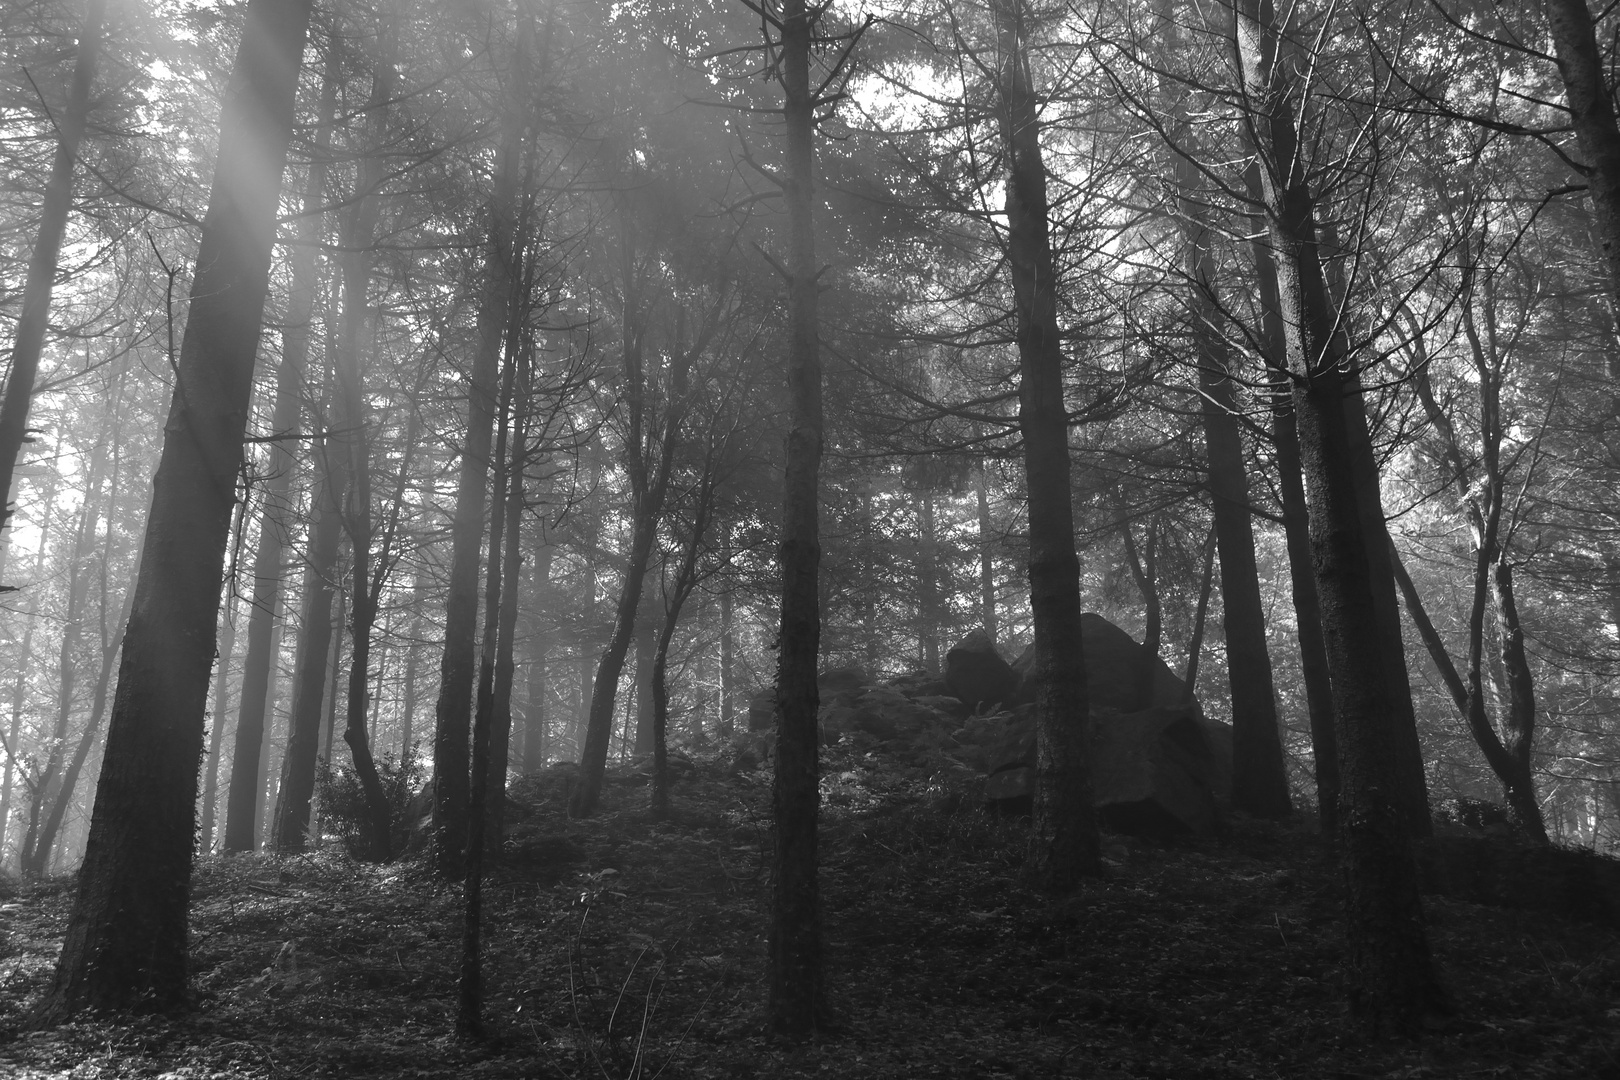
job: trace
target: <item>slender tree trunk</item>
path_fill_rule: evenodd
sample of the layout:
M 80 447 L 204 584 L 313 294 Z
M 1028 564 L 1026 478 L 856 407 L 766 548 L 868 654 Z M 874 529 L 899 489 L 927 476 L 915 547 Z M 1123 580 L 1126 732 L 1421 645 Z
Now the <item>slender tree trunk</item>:
M 1295 129 L 1292 67 L 1275 64 L 1276 36 L 1267 0 L 1242 0 L 1234 9 L 1234 46 L 1248 106 L 1248 127 L 1261 168 L 1267 225 L 1278 272 L 1279 296 L 1310 506 L 1311 537 L 1332 683 L 1343 788 L 1340 833 L 1346 879 L 1347 983 L 1352 1011 L 1371 1025 L 1409 1031 L 1442 1003 L 1433 968 L 1411 852 L 1393 731 L 1398 707 L 1379 638 L 1381 632 L 1346 407 L 1345 363 L 1317 252 L 1313 201 Z
M 942 619 L 941 610 L 937 533 L 934 502 L 931 493 L 923 492 L 915 497 L 915 507 L 918 521 L 919 539 L 916 570 L 918 575 L 920 620 L 919 633 L 924 667 L 931 672 L 940 673 L 941 642 L 940 635 Z
M 155 478 L 153 500 L 78 891 L 54 981 L 39 1014 L 48 1023 L 89 1008 L 179 1008 L 187 996 L 187 920 L 197 782 L 225 551 L 252 389 L 253 370 L 267 286 L 281 173 L 292 126 L 297 77 L 309 15 L 308 0 L 251 0 L 221 118 L 219 154 L 203 229 L 163 450 Z
M 1620 130 L 1604 57 L 1596 36 L 1596 22 L 1585 0 L 1545 0 L 1545 10 L 1577 142 L 1585 161 L 1588 193 L 1611 291 L 1610 301 L 1616 314 L 1620 316 Z
M 414 722 L 418 700 L 417 678 L 421 650 L 422 628 L 422 612 L 426 594 L 422 576 L 419 572 L 413 581 L 409 637 L 406 649 L 406 663 L 401 710 L 401 737 L 399 759 L 402 765 L 410 760 L 413 750 Z
M 735 662 L 735 626 L 733 578 L 728 572 L 720 585 L 720 659 L 719 734 L 722 739 L 729 739 L 735 732 Z M 726 564 L 730 564 L 730 534 L 728 525 L 722 545 Z
M 371 648 L 380 592 L 391 563 L 391 527 L 374 576 L 371 550 L 374 540 L 370 452 L 363 382 L 362 343 L 370 326 L 369 298 L 376 231 L 380 213 L 389 112 L 397 81 L 394 67 L 398 25 L 390 5 L 379 9 L 373 77 L 365 124 L 366 153 L 359 163 L 342 258 L 343 310 L 336 343 L 338 415 L 349 499 L 344 519 L 352 554 L 350 631 L 351 651 L 344 734 L 365 799 L 368 841 L 371 857 L 381 862 L 391 858 L 391 814 L 388 799 L 374 761 L 367 724 Z M 406 469 L 415 439 L 415 407 L 394 508 L 396 522 Z
M 597 669 L 581 761 L 581 777 L 570 804 L 570 813 L 582 817 L 593 813 L 600 796 L 611 735 L 617 687 L 636 624 L 650 558 L 668 490 L 684 405 L 680 394 L 671 389 L 657 459 L 649 466 L 643 447 L 645 387 L 641 352 L 646 314 L 635 290 L 632 223 L 624 214 L 622 232 L 626 338 L 624 348 L 626 410 L 628 414 L 626 465 L 632 485 L 632 535 L 613 632 Z M 678 353 L 673 366 L 689 364 L 693 350 Z M 684 383 L 684 375 L 672 375 L 672 387 Z
M 1188 270 L 1193 283 L 1193 332 L 1198 345 L 1198 374 L 1208 465 L 1207 475 L 1218 548 L 1233 729 L 1232 807 L 1260 817 L 1280 819 L 1292 813 L 1282 746 L 1258 574 L 1236 392 L 1232 377 L 1233 359 L 1216 322 L 1222 317 L 1216 291 L 1216 265 L 1200 210 L 1189 200 L 1183 202 L 1183 226 L 1188 242 Z M 1179 179 L 1184 190 L 1192 189 L 1191 164 L 1178 158 Z
M 262 752 L 268 737 L 266 719 L 279 642 L 279 624 L 289 533 L 290 498 L 296 466 L 295 452 L 318 283 L 319 242 L 323 232 L 327 155 L 339 81 L 337 50 L 330 51 L 323 73 L 314 149 L 302 198 L 302 212 L 290 254 L 291 293 L 286 316 L 271 424 L 272 435 L 253 573 L 253 596 L 249 614 L 239 710 L 233 741 L 232 769 L 227 802 L 223 849 L 228 853 L 254 850 L 263 831 L 268 768 Z
M 1184 702 L 1190 704 L 1196 700 L 1196 685 L 1207 622 L 1208 609 L 1213 590 L 1216 538 L 1213 525 L 1203 545 L 1204 559 L 1199 597 L 1196 607 L 1193 627 L 1188 647 L 1188 654 L 1184 677 Z
M 1033 879 L 1051 891 L 1070 892 L 1083 877 L 1101 872 L 1100 846 L 1086 758 L 1089 712 L 1080 618 L 1079 563 L 1074 544 L 1067 413 L 1063 383 L 1063 354 L 1057 318 L 1055 268 L 1050 245 L 1046 175 L 1041 148 L 1037 101 L 1027 57 L 1028 10 L 1022 0 L 995 0 L 993 5 L 999 38 L 998 114 L 1005 161 L 1007 251 L 1016 309 L 1016 334 L 1020 363 L 1020 414 L 1029 508 L 1029 573 L 1035 640 L 1037 779 L 1029 867 Z
M 1507 707 L 1503 733 L 1503 747 L 1511 766 L 1502 778 L 1508 799 L 1521 826 L 1537 842 L 1546 843 L 1548 839 L 1543 817 L 1535 794 L 1531 752 L 1536 719 L 1536 705 L 1532 673 L 1528 661 L 1513 588 L 1511 563 L 1504 558 L 1497 561 L 1492 572 L 1493 596 L 1497 618 L 1500 659 L 1505 672 Z
M 810 82 L 810 48 L 821 9 L 810 10 L 804 0 L 783 0 L 780 10 L 780 54 L 777 72 L 783 94 L 784 162 L 781 180 L 789 232 L 787 268 L 789 339 L 786 370 L 790 415 L 785 450 L 784 498 L 779 560 L 782 583 L 775 692 L 777 716 L 773 795 L 775 825 L 767 971 L 767 1024 L 776 1034 L 800 1036 L 816 1031 L 825 1008 L 818 875 L 819 746 L 817 669 L 821 628 L 820 594 L 819 469 L 823 444 L 822 373 L 818 334 L 818 278 L 813 217 L 815 179 L 814 141 L 816 98 Z
M 260 745 L 252 844 L 249 849 L 269 846 L 273 821 L 273 810 L 279 794 L 280 757 L 285 753 L 285 732 L 278 741 L 273 723 L 282 675 L 282 647 L 284 643 L 285 617 L 290 607 L 290 599 L 283 597 L 273 629 L 270 653 L 272 658 L 266 690 L 265 716 L 266 720 Z
M 56 708 L 43 769 L 32 786 L 27 824 L 20 856 L 21 871 L 28 877 L 42 876 L 48 865 L 48 849 L 42 851 L 39 843 L 42 817 L 57 795 L 67 754 L 67 736 L 78 684 L 79 656 L 90 583 L 90 562 L 96 542 L 97 526 L 102 514 L 102 481 L 106 469 L 109 438 L 116 439 L 120 431 L 119 393 L 108 396 L 102 434 L 93 453 L 71 553 L 67 604 L 58 657 L 58 682 Z
M 532 348 L 527 341 L 520 341 L 516 350 L 515 388 L 512 396 L 512 438 L 500 501 L 504 539 L 504 563 L 497 624 L 492 689 L 492 711 L 487 782 L 485 840 L 489 853 L 498 855 L 504 842 L 506 789 L 512 727 L 512 702 L 515 677 L 514 643 L 518 622 L 522 556 L 520 534 L 525 498 L 524 472 L 528 461 L 528 402 L 531 389 Z
M 986 462 L 981 458 L 976 463 L 974 471 L 975 492 L 977 503 L 978 549 L 980 568 L 980 606 L 981 624 L 992 641 L 996 640 L 999 631 L 997 614 L 992 521 L 990 513 Z
M 1159 655 L 1162 631 L 1162 605 L 1157 583 L 1157 562 L 1156 558 L 1158 531 L 1156 520 L 1150 518 L 1147 544 L 1144 551 L 1139 552 L 1134 539 L 1132 526 L 1128 520 L 1121 526 L 1127 561 L 1145 606 L 1145 623 L 1139 667 L 1135 679 L 1135 709 L 1148 709 L 1153 705 L 1154 690 L 1160 659 Z
M 1393 572 L 1389 559 L 1390 539 L 1382 506 L 1379 472 L 1369 431 L 1364 398 L 1359 380 L 1352 370 L 1344 382 L 1346 420 L 1352 475 L 1358 486 L 1358 505 L 1361 515 L 1378 627 L 1377 640 L 1393 696 L 1391 731 L 1401 803 L 1410 835 L 1421 838 L 1432 834 L 1432 823 L 1428 806 L 1427 782 L 1417 726 Z
M 474 691 L 479 572 L 501 351 L 516 274 L 516 203 L 526 124 L 529 54 L 533 33 L 532 15 L 521 14 L 501 120 L 501 135 L 493 187 L 488 207 L 489 235 L 484 291 L 478 316 L 478 345 L 469 379 L 468 432 L 461 456 L 452 532 L 452 551 L 439 696 L 435 715 L 433 828 L 436 871 L 441 878 L 460 879 L 464 873 L 464 845 L 469 835 L 469 735 Z
M 32 779 L 18 755 L 20 751 L 21 719 L 27 696 L 27 674 L 32 664 L 35 623 L 34 612 L 28 612 L 27 627 L 23 635 L 11 702 L 11 718 L 6 745 L 6 764 L 3 789 L 0 793 L 0 862 L 4 856 L 4 841 L 11 831 L 13 780 L 20 779 L 25 789 Z M 25 847 L 20 842 L 18 846 L 19 864 Z
M 231 663 L 236 643 L 236 603 L 233 595 L 227 602 L 226 613 L 220 633 L 219 668 L 215 689 L 215 702 L 208 740 L 208 749 L 204 767 L 204 785 L 201 806 L 199 852 L 206 854 L 212 852 L 217 815 L 218 775 L 224 740 L 223 734 L 230 707 Z
M 1322 629 L 1320 604 L 1312 562 L 1308 509 L 1303 477 L 1292 389 L 1286 366 L 1286 342 L 1279 305 L 1277 273 L 1262 217 L 1257 222 L 1251 248 L 1261 300 L 1260 339 L 1271 381 L 1270 404 L 1272 438 L 1275 455 L 1302 675 L 1305 686 L 1320 830 L 1328 838 L 1336 834 L 1340 784 L 1330 677 Z M 1256 205 L 1263 205 L 1263 191 L 1257 165 L 1245 170 L 1247 192 Z
M 1503 660 L 1509 674 L 1509 710 L 1505 742 L 1491 722 L 1485 705 L 1483 680 L 1473 672 L 1478 653 L 1473 647 L 1474 620 L 1471 616 L 1470 676 L 1466 681 L 1457 668 L 1397 550 L 1391 553 L 1392 564 L 1409 615 L 1453 702 L 1502 787 L 1515 817 L 1528 836 L 1540 843 L 1547 843 L 1546 828 L 1534 790 L 1530 753 L 1535 713 L 1533 685 L 1522 643 L 1522 632 L 1501 634 Z M 1511 596 L 1511 569 L 1497 564 L 1497 575 L 1489 558 L 1476 564 L 1476 602 L 1474 610 L 1482 623 L 1485 601 L 1478 591 L 1492 589 L 1502 630 L 1508 621 L 1503 615 L 1502 586 L 1494 579 L 1506 569 L 1507 605 L 1512 612 L 1512 625 L 1517 631 L 1517 611 Z
M 660 620 L 656 620 L 652 601 L 656 574 L 650 580 L 644 581 L 642 601 L 637 614 L 634 638 L 635 665 L 634 740 L 633 754 L 638 757 L 653 752 L 653 711 L 652 671 Z
M 520 346 L 512 339 L 501 382 L 494 453 L 494 490 L 489 523 L 489 557 L 486 570 L 483 635 L 480 651 L 476 709 L 472 737 L 469 826 L 464 852 L 464 931 L 458 990 L 457 1034 L 466 1040 L 483 1038 L 481 944 L 482 917 L 481 896 L 484 864 L 488 842 L 492 733 L 495 709 L 495 678 L 501 620 L 505 544 L 517 541 L 507 534 L 508 461 L 507 456 L 509 434 L 517 434 L 514 443 L 522 444 L 521 431 L 513 433 L 509 424 Z
M 107 0 L 88 0 L 65 110 L 52 118 L 58 134 L 57 146 L 44 194 L 40 223 L 29 263 L 3 396 L 0 400 L 0 530 L 9 524 L 16 461 L 27 438 L 27 420 L 47 329 L 50 305 L 61 246 L 72 204 L 73 174 L 89 110 L 90 96 L 100 52 Z M 0 534 L 0 567 L 3 567 L 5 534 Z
M 533 578 L 535 586 L 534 608 L 538 614 L 531 622 L 531 644 L 532 652 L 527 681 L 527 703 L 524 714 L 522 754 L 522 773 L 532 775 L 544 768 L 548 754 L 547 734 L 549 690 L 548 681 L 548 634 L 541 628 L 540 619 L 548 609 L 553 597 L 550 581 L 553 545 L 536 529 L 533 563 Z
M 669 774 L 667 740 L 669 705 L 669 692 L 667 676 L 668 652 L 684 606 L 697 580 L 697 561 L 708 519 L 708 508 L 700 507 L 669 597 L 655 646 L 651 683 L 654 706 L 653 729 L 654 738 L 651 810 L 656 817 L 663 818 L 669 815 L 671 778 Z M 708 499 L 712 490 L 706 482 L 700 498 Z
M 112 673 L 122 640 L 109 637 L 106 623 L 105 566 L 103 569 L 102 661 L 94 691 L 90 714 L 73 755 L 65 771 L 55 799 L 41 829 L 37 845 L 41 869 L 48 864 L 68 808 L 71 804 L 78 777 L 96 741 L 105 714 Z M 117 626 L 127 625 L 133 593 L 127 596 Z
M 332 606 L 336 590 L 339 550 L 343 533 L 342 501 L 343 472 L 329 434 L 317 448 L 317 457 L 322 461 L 311 508 L 314 515 L 304 576 L 302 617 L 297 638 L 287 741 L 283 757 L 270 844 L 277 852 L 300 852 L 306 850 L 322 731 L 323 708 L 334 628 Z

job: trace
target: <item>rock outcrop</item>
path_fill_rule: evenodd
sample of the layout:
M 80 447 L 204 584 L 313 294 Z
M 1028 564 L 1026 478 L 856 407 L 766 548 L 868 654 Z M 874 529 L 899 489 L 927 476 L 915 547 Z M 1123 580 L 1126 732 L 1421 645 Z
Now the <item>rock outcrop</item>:
M 945 679 L 923 671 L 876 685 L 859 668 L 831 668 L 818 678 L 822 743 L 900 758 L 911 766 L 955 762 L 985 775 L 983 799 L 997 809 L 1017 811 L 1029 805 L 1035 788 L 1036 742 L 1032 703 L 1014 705 L 1030 664 L 1029 653 L 1010 666 L 987 634 L 975 630 L 948 653 Z M 1156 657 L 1152 705 L 1135 708 L 1144 648 L 1102 616 L 1083 615 L 1084 648 L 1092 705 L 1091 769 L 1099 816 L 1104 826 L 1126 833 L 1157 835 L 1208 835 L 1218 830 L 1220 812 L 1231 796 L 1231 736 L 1229 726 L 1207 720 L 1196 702 L 1187 702 L 1184 684 Z M 769 758 L 769 728 L 774 725 L 774 692 L 768 688 L 756 694 L 749 707 L 749 734 L 737 736 L 740 753 L 756 764 Z
M 971 632 L 948 651 L 945 663 L 945 682 L 951 693 L 964 704 L 974 709 L 999 703 L 1012 704 L 1019 686 L 1019 676 L 1001 654 L 992 638 L 982 628 Z
M 1195 705 L 1176 708 L 1157 708 L 1122 714 L 1107 709 L 1093 712 L 1091 769 L 1094 798 L 1102 824 L 1117 831 L 1141 835 L 1211 835 L 1218 829 L 1222 782 L 1230 789 L 1229 744 L 1223 762 L 1221 745 Z M 1027 807 L 1035 791 L 1036 739 L 1033 719 L 1028 706 L 1009 716 L 1004 732 L 984 750 L 985 800 L 1009 811 Z
M 1160 658 L 1153 658 L 1154 672 L 1152 697 L 1150 702 L 1139 702 L 1137 689 L 1144 648 L 1124 630 L 1096 613 L 1082 613 L 1082 650 L 1084 655 L 1090 705 L 1094 711 L 1108 709 L 1126 713 L 1149 707 L 1171 707 L 1181 705 L 1186 698 L 1186 685 Z M 1012 665 L 1020 680 L 1016 698 L 1020 702 L 1034 701 L 1034 689 L 1032 679 L 1033 649 L 1031 644 Z

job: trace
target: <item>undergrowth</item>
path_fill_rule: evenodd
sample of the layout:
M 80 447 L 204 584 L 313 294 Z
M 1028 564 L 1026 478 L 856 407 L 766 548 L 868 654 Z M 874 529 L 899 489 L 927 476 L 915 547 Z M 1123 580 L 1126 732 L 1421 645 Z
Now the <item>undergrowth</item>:
M 630 771 L 616 775 L 597 817 L 571 821 L 564 812 L 571 772 L 563 767 L 513 783 L 508 850 L 487 881 L 486 976 L 489 1042 L 469 1046 L 452 1035 L 460 928 L 459 889 L 436 881 L 420 860 L 375 867 L 350 860 L 339 842 L 303 858 L 260 855 L 202 859 L 194 876 L 194 1011 L 180 1018 L 91 1018 L 47 1032 L 23 1033 L 20 1022 L 49 979 L 71 895 L 64 881 L 0 889 L 0 1023 L 12 1031 L 0 1054 L 4 1077 L 526 1077 L 625 1080 L 778 1076 L 1019 1078 L 1506 1077 L 1620 1080 L 1620 941 L 1612 929 L 1429 897 L 1431 937 L 1458 1011 L 1415 1042 L 1370 1042 L 1348 1023 L 1339 991 L 1337 872 L 1304 828 L 1237 820 L 1222 840 L 1173 843 L 1106 837 L 1107 876 L 1060 900 L 1029 892 L 1019 875 L 1028 823 L 981 812 L 962 773 L 926 763 L 898 770 L 861 755 L 828 753 L 821 882 L 833 1027 L 802 1045 L 767 1040 L 760 1021 L 769 876 L 769 775 L 702 764 L 678 784 L 672 815 L 659 821 L 646 808 L 648 791 Z

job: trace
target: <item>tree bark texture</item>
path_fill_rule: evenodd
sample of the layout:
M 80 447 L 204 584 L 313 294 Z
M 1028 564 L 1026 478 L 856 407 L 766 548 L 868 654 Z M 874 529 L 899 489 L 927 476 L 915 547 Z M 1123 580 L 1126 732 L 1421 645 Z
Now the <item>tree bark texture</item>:
M 458 879 L 462 876 L 470 796 L 469 741 L 475 683 L 479 573 L 500 356 L 516 274 L 516 204 L 525 132 L 532 16 L 521 16 L 501 119 L 501 135 L 489 211 L 487 275 L 477 321 L 478 346 L 468 380 L 468 433 L 462 450 L 452 528 L 452 549 L 439 694 L 435 713 L 433 833 L 436 871 L 441 878 Z
M 517 350 L 514 392 L 511 396 L 512 433 L 501 495 L 504 567 L 501 576 L 492 687 L 492 712 L 488 759 L 485 822 L 485 845 L 491 854 L 499 854 L 504 838 L 506 781 L 509 768 L 511 734 L 513 725 L 512 704 L 516 670 L 515 639 L 518 623 L 522 554 L 520 534 L 525 497 L 524 473 L 528 458 L 528 401 L 531 385 L 532 350 L 528 342 L 522 342 Z
M 323 233 L 327 156 L 338 85 L 337 52 L 333 49 L 323 72 L 313 158 L 309 165 L 295 241 L 290 252 L 291 293 L 282 334 L 282 356 L 277 375 L 267 478 L 263 489 L 258 542 L 252 567 L 253 593 L 249 612 L 240 701 L 233 743 L 232 769 L 227 799 L 223 849 L 228 853 L 252 851 L 257 843 L 266 795 L 262 755 L 273 668 L 276 662 L 278 613 L 282 605 L 292 483 L 296 467 L 294 448 L 299 433 L 301 406 L 318 282 L 319 241 Z
M 41 1008 L 41 1020 L 54 1021 L 87 1008 L 177 1008 L 187 997 L 187 921 L 197 783 L 224 560 L 251 396 L 253 368 L 267 287 L 281 173 L 291 132 L 297 77 L 310 11 L 308 0 L 251 0 L 221 117 L 218 159 L 191 291 L 191 298 L 131 615 L 78 889 L 54 982 Z
M 1093 807 L 1088 762 L 1089 706 L 1082 646 L 1079 564 L 1074 542 L 1067 413 L 1063 383 L 1063 354 L 1057 318 L 1055 272 L 1050 242 L 1046 174 L 1041 150 L 1037 103 L 1026 49 L 1027 9 L 1022 0 L 994 0 L 1000 56 L 998 117 L 1005 162 L 1007 254 L 1012 279 L 1020 370 L 1019 413 L 1028 494 L 1030 603 L 1034 630 L 1034 672 L 1036 680 L 1037 786 L 1028 863 L 1031 877 L 1043 887 L 1060 893 L 1075 890 L 1083 877 L 1101 872 L 1100 841 Z
M 1390 684 L 1394 708 L 1390 733 L 1395 751 L 1396 776 L 1403 812 L 1411 835 L 1420 838 L 1432 835 L 1424 762 L 1418 733 L 1393 572 L 1389 559 L 1390 540 L 1382 503 L 1380 478 L 1359 377 L 1345 364 L 1344 401 L 1352 477 L 1358 487 L 1358 505 L 1364 533 L 1378 632 L 1377 638 Z M 1335 336 L 1342 342 L 1342 331 Z
M 596 671 L 581 756 L 581 774 L 569 807 L 575 816 L 587 816 L 595 811 L 604 779 L 618 686 L 626 657 L 639 620 L 646 574 L 668 490 L 681 419 L 681 402 L 671 394 L 656 462 L 647 461 L 644 370 L 642 348 L 648 314 L 636 289 L 633 224 L 627 213 L 621 215 L 621 272 L 624 295 L 624 391 L 628 429 L 624 461 L 632 489 L 632 533 L 613 630 Z M 640 670 L 650 676 L 650 656 L 648 666 Z
M 981 458 L 975 465 L 974 476 L 977 515 L 981 625 L 992 641 L 996 640 L 999 631 L 997 609 L 993 533 L 989 502 L 987 465 Z
M 1379 645 L 1380 626 L 1347 415 L 1345 365 L 1317 249 L 1313 201 L 1295 129 L 1294 87 L 1285 65 L 1275 65 L 1276 35 L 1266 0 L 1241 0 L 1234 10 L 1234 44 L 1246 102 L 1245 122 L 1260 166 L 1268 233 L 1274 255 L 1304 473 L 1308 482 L 1311 538 L 1332 685 L 1342 777 L 1340 837 L 1344 871 L 1347 942 L 1346 977 L 1352 1012 L 1374 1027 L 1410 1031 L 1442 1002 L 1431 959 L 1404 810 L 1393 730 L 1397 711 L 1394 686 Z
M 1158 588 L 1157 571 L 1157 550 L 1158 532 L 1157 521 L 1150 517 L 1146 547 L 1139 551 L 1133 533 L 1133 526 L 1129 520 L 1124 522 L 1121 530 L 1127 562 L 1144 603 L 1145 616 L 1141 656 L 1134 682 L 1135 709 L 1147 709 L 1153 705 L 1154 686 L 1160 661 L 1159 653 L 1162 633 L 1162 604 Z
M 550 577 L 554 548 L 550 541 L 536 529 L 535 534 L 535 548 L 532 573 L 534 584 L 536 617 L 531 622 L 531 653 L 526 682 L 526 706 L 523 711 L 523 726 L 521 756 L 521 770 L 526 775 L 532 775 L 544 768 L 549 752 L 547 741 L 550 697 L 548 660 L 549 654 L 549 636 L 540 624 L 552 599 Z
M 312 501 L 313 523 L 310 530 L 303 588 L 303 609 L 297 638 L 288 731 L 269 844 L 279 852 L 294 853 L 306 850 L 322 731 L 323 709 L 334 628 L 332 607 L 336 589 L 337 564 L 342 535 L 343 473 L 329 435 L 316 446 L 317 459 L 322 462 Z
M 820 593 L 819 470 L 823 446 L 822 368 L 819 344 L 818 281 L 813 214 L 815 175 L 814 145 L 816 97 L 810 83 L 810 53 L 819 11 L 811 11 L 804 0 L 784 0 L 780 10 L 780 82 L 783 94 L 784 161 L 781 179 L 790 238 L 786 270 L 789 320 L 786 377 L 789 399 L 789 427 L 785 448 L 784 498 L 779 560 L 782 583 L 775 690 L 777 718 L 773 784 L 774 840 L 767 966 L 767 1024 L 773 1032 L 791 1036 L 809 1035 L 821 1024 L 824 1005 L 818 863 L 819 766 L 817 669 L 821 629 Z
M 1596 22 L 1585 0 L 1545 0 L 1545 10 L 1577 142 L 1585 161 L 1589 198 L 1611 291 L 1610 300 L 1616 315 L 1620 317 L 1620 125 L 1617 121 L 1612 91 L 1607 80 L 1607 67 L 1596 36 Z
M 1251 247 L 1260 296 L 1260 342 L 1271 379 L 1270 406 L 1272 434 L 1302 675 L 1305 686 L 1320 830 L 1329 838 L 1336 833 L 1340 786 L 1330 676 L 1321 626 L 1321 612 L 1312 562 L 1308 508 L 1301 463 L 1292 387 L 1286 365 L 1286 340 L 1279 305 L 1277 272 L 1261 219 Z M 1258 166 L 1251 165 L 1244 173 L 1249 196 L 1257 204 L 1264 204 Z
M 1212 595 L 1215 570 L 1216 539 L 1212 527 L 1205 539 L 1203 547 L 1203 564 L 1199 596 L 1195 609 L 1193 626 L 1189 641 L 1186 666 L 1183 674 L 1185 704 L 1192 704 L 1196 699 L 1196 687 L 1206 629 L 1209 604 Z
M 1221 316 L 1216 293 L 1215 262 L 1209 247 L 1209 233 L 1191 200 L 1183 203 L 1183 225 L 1188 245 L 1188 268 L 1194 292 L 1192 304 L 1193 333 L 1197 342 L 1198 374 L 1208 471 L 1207 480 L 1218 548 L 1233 731 L 1232 805 L 1234 809 L 1269 819 L 1286 818 L 1292 811 L 1282 748 L 1257 565 L 1236 393 L 1232 377 L 1233 358 L 1216 322 Z M 1184 189 L 1190 189 L 1190 166 L 1182 159 L 1178 170 Z
M 344 734 L 364 797 L 369 854 L 380 862 L 391 858 L 391 814 L 388 799 L 375 763 L 367 723 L 371 653 L 380 593 L 392 561 L 393 528 L 385 528 L 384 546 L 373 571 L 372 551 L 374 539 L 370 450 L 365 402 L 362 346 L 370 326 L 369 297 L 376 232 L 379 219 L 390 106 L 396 90 L 395 54 L 398 29 L 395 13 L 386 5 L 379 9 L 372 84 L 365 112 L 365 149 L 359 163 L 341 258 L 343 305 L 336 342 L 336 400 L 348 500 L 344 520 L 351 547 L 350 660 Z M 401 488 L 395 500 L 395 517 L 415 437 L 415 409 L 401 465 Z

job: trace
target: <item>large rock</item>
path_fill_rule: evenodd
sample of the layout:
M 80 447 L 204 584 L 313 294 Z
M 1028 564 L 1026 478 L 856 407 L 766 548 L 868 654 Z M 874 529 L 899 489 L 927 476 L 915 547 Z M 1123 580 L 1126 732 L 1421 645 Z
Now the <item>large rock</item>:
M 1092 713 L 1091 771 L 1094 799 L 1101 822 L 1114 830 L 1141 835 L 1210 835 L 1218 829 L 1220 809 L 1230 789 L 1230 743 L 1222 744 L 1217 726 L 1208 724 L 1197 707 L 1156 708 L 1123 714 L 1103 709 Z M 990 743 L 984 757 L 987 774 L 985 799 L 1004 808 L 1020 809 L 1035 792 L 1036 745 L 1033 717 L 1009 716 L 999 738 Z
M 1138 835 L 1214 834 L 1220 821 L 1216 791 L 1217 755 L 1194 708 L 1152 708 L 1128 714 L 1101 713 L 1093 716 L 1093 792 L 1101 823 L 1115 830 Z
M 1110 709 L 1125 713 L 1153 707 L 1175 707 L 1183 703 L 1186 688 L 1183 680 L 1174 675 L 1162 659 L 1152 657 L 1153 681 L 1151 700 L 1144 703 L 1138 700 L 1138 678 L 1144 658 L 1144 647 L 1123 630 L 1100 615 L 1088 612 L 1082 614 L 1082 642 L 1090 705 L 1093 710 Z M 1032 644 L 1019 657 L 1011 666 L 1020 679 L 1016 697 L 1019 702 L 1034 701 Z
M 871 684 L 871 680 L 861 668 L 852 666 L 829 668 L 817 676 L 818 693 L 823 703 L 839 696 L 859 691 Z
M 1019 687 L 1019 676 L 1001 655 L 992 639 L 983 629 L 973 631 L 948 651 L 945 664 L 945 681 L 951 692 L 966 705 L 976 708 L 988 704 L 1013 701 Z

